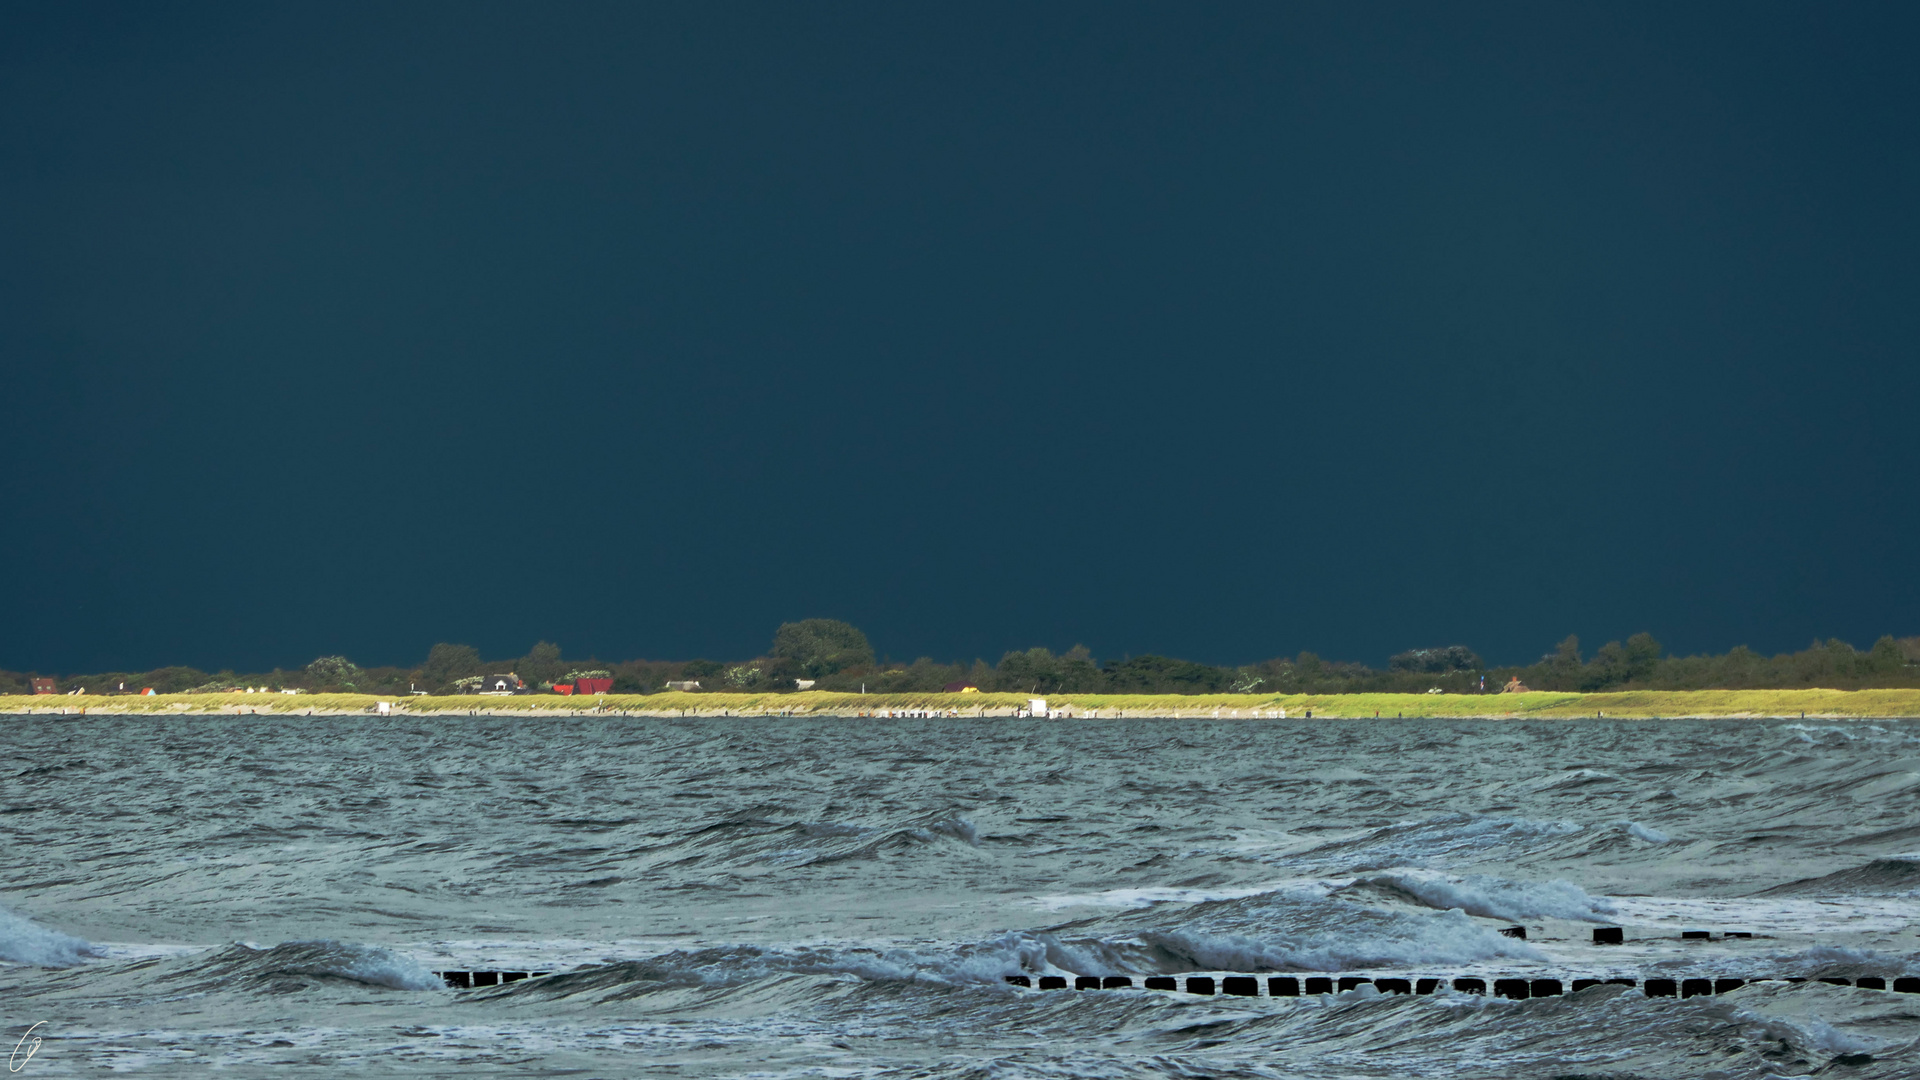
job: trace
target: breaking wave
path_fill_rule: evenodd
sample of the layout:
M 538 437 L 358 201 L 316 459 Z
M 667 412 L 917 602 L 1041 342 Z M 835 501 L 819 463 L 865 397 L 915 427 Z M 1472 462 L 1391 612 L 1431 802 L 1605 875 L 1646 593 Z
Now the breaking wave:
M 0 960 L 42 967 L 67 967 L 76 965 L 87 959 L 102 955 L 100 950 L 85 940 L 45 927 L 4 908 L 0 908 Z
M 1362 876 L 1355 884 L 1385 890 L 1411 899 L 1421 905 L 1443 910 L 1457 909 L 1469 915 L 1511 920 L 1550 918 L 1598 922 L 1610 922 L 1616 911 L 1610 900 L 1591 896 L 1578 886 L 1561 879 L 1543 883 L 1509 881 L 1485 875 L 1438 877 L 1396 872 Z
M 213 975 L 218 980 L 271 980 L 289 977 L 341 979 L 365 985 L 400 990 L 444 990 L 444 983 L 410 956 L 369 945 L 324 939 L 287 942 L 264 949 L 236 943 L 202 960 L 186 977 Z
M 1384 922 L 1385 932 L 1360 934 L 1320 933 L 1233 934 L 1186 929 L 1150 930 L 1124 936 L 1075 938 L 1042 931 L 1019 931 L 975 942 L 870 948 L 831 945 L 803 946 L 736 945 L 668 953 L 644 959 L 594 966 L 544 979 L 505 985 L 495 994 L 609 992 L 619 998 L 656 991 L 693 988 L 724 989 L 782 975 L 840 976 L 869 982 L 937 986 L 1003 986 L 1004 976 L 1016 974 L 1145 975 L 1208 971 L 1345 971 L 1368 968 L 1470 963 L 1494 959 L 1545 960 L 1534 948 L 1451 912 Z
M 1620 823 L 1627 834 L 1637 839 L 1654 844 L 1664 844 L 1670 842 L 1671 838 L 1667 833 L 1644 825 L 1636 821 L 1627 821 Z
M 1155 958 L 1151 970 L 1172 972 L 1188 970 L 1261 971 L 1346 971 L 1380 967 L 1406 967 L 1433 964 L 1463 964 L 1496 959 L 1544 961 L 1545 956 L 1522 941 L 1500 935 L 1497 930 L 1471 921 L 1464 913 L 1450 910 L 1431 915 L 1384 920 L 1362 933 L 1270 933 L 1263 935 L 1217 934 L 1185 930 L 1151 931 L 1139 935 L 1148 955 Z
M 1812 878 L 1802 879 L 1762 890 L 1754 894 L 1760 896 L 1789 895 L 1909 895 L 1920 891 L 1920 856 L 1897 856 L 1872 861 L 1864 865 Z

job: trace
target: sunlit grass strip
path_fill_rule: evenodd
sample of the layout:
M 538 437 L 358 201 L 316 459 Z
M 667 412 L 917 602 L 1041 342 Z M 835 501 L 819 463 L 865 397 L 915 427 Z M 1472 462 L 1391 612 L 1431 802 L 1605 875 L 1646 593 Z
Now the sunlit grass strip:
M 1281 709 L 1291 721 L 1312 711 L 1314 718 L 1431 717 L 1655 718 L 1660 717 L 1920 717 L 1920 689 L 1844 690 L 1793 690 L 1635 691 L 1593 694 L 1560 693 L 1490 694 L 1166 695 L 1046 694 L 1049 708 L 1079 716 L 1161 716 L 1277 719 Z M 256 713 L 333 715 L 372 712 L 380 700 L 410 715 L 486 713 L 569 714 L 592 711 L 666 715 L 779 714 L 848 715 L 894 711 L 959 711 L 962 715 L 1005 714 L 1027 707 L 1028 694 L 911 693 L 866 695 L 812 691 L 791 694 L 671 693 L 585 697 L 553 695 L 485 696 L 388 696 L 353 694 L 216 694 L 139 696 L 78 695 L 0 696 L 0 713 L 64 712 L 161 714 Z

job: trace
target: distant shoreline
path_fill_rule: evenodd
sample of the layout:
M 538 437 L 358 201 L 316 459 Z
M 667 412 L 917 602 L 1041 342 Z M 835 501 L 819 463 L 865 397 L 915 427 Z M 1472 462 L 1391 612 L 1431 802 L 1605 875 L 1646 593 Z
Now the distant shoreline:
M 1605 718 L 1634 719 L 1743 718 L 1855 719 L 1920 717 L 1920 689 L 1784 690 L 1631 691 L 1615 693 L 1230 695 L 1047 694 L 1047 709 L 1055 719 L 1206 718 L 1280 721 L 1410 717 L 1444 719 Z M 644 717 L 816 716 L 842 718 L 927 714 L 1006 719 L 1027 713 L 1030 696 L 999 693 L 856 694 L 811 691 L 783 694 L 673 693 L 585 697 L 539 694 L 509 696 L 388 696 L 351 694 L 35 695 L 0 696 L 0 715 L 247 715 L 324 716 L 378 714 L 381 702 L 400 716 L 575 716 L 620 715 Z

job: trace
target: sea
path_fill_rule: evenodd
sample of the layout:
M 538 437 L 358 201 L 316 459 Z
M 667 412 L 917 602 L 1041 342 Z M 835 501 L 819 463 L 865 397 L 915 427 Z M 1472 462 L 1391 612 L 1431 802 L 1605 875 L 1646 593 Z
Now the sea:
M 1909 1078 L 1920 1075 L 1920 995 L 1894 988 L 1920 971 L 1920 721 L 1268 719 L 133 717 L 6 716 L 0 808 L 0 1048 L 20 1076 L 1163 1077 Z M 1254 994 L 1190 993 L 1192 977 L 1258 976 Z M 1472 980 L 1563 984 L 1537 998 L 1471 992 Z M 1276 997 L 1271 979 L 1348 978 L 1345 989 Z M 532 974 L 496 985 L 449 987 L 448 971 Z M 1648 994 L 1649 979 L 1710 988 L 1689 996 Z M 1382 992 L 1402 977 L 1431 993 Z

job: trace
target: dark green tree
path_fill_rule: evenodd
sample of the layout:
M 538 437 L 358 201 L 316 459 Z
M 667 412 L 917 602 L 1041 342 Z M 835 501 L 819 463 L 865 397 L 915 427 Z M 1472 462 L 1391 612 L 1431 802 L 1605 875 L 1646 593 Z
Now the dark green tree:
M 1536 690 L 1574 690 L 1580 686 L 1584 674 L 1578 635 L 1570 635 L 1556 646 L 1556 652 L 1543 658 L 1542 665 L 1545 669 L 1532 685 Z
M 1066 653 L 1056 657 L 1045 647 L 1006 653 L 994 675 L 993 686 L 1002 691 L 1028 693 L 1070 692 L 1075 693 L 1096 693 L 1107 689 L 1107 677 L 1084 645 L 1076 645 Z
M 874 652 L 866 636 L 850 624 L 837 620 L 816 618 L 782 624 L 776 631 L 770 653 L 773 658 L 792 660 L 811 677 L 816 678 L 859 667 L 871 667 L 874 663 Z
M 1105 671 L 1111 691 L 1117 693 L 1216 693 L 1225 691 L 1233 680 L 1234 672 L 1229 669 L 1153 655 L 1145 655 L 1106 665 Z
M 209 678 L 208 674 L 197 669 L 180 666 L 172 666 L 153 670 L 145 674 L 142 681 L 144 686 L 152 686 L 158 694 L 178 693 L 207 682 Z
M 1905 664 L 1905 656 L 1898 642 L 1888 634 L 1878 640 L 1867 655 L 1864 666 L 1869 674 L 1881 676 L 1897 674 Z
M 1920 636 L 1912 636 L 1896 640 L 1896 645 L 1900 650 L 1908 666 L 1920 666 Z
M 1651 634 L 1643 631 L 1628 637 L 1624 647 L 1627 682 L 1644 682 L 1651 679 L 1656 673 L 1663 656 L 1663 647 Z
M 1001 691 L 1023 693 L 1051 692 L 1057 684 L 1060 675 L 1058 660 L 1049 650 L 1041 646 L 1022 651 L 1011 651 L 1003 655 L 995 671 L 995 688 Z
M 450 687 L 458 678 L 485 674 L 484 663 L 476 649 L 466 645 L 440 643 L 433 645 L 425 662 L 418 671 L 418 682 L 422 689 L 437 691 Z
M 516 662 L 515 672 L 529 687 L 538 687 L 542 684 L 550 684 L 563 676 L 566 669 L 561 657 L 561 651 L 558 646 L 543 640 L 536 643 L 525 656 Z
M 1079 693 L 1100 692 L 1106 688 L 1106 675 L 1085 645 L 1077 644 L 1059 658 L 1059 684 L 1057 688 L 1060 692 Z
M 346 691 L 350 692 L 360 689 L 360 683 L 365 679 L 361 668 L 343 656 L 319 657 L 306 667 L 305 674 L 313 689 Z M 232 672 L 223 672 L 216 678 L 220 681 L 233 681 Z
M 797 681 L 808 677 L 805 671 L 798 662 L 790 658 L 767 658 L 764 667 L 764 678 L 768 686 L 776 690 L 788 691 L 796 689 Z
M 1628 680 L 1628 663 L 1626 650 L 1617 640 L 1606 643 L 1584 667 L 1580 674 L 1578 689 L 1587 692 L 1597 692 L 1621 685 Z

